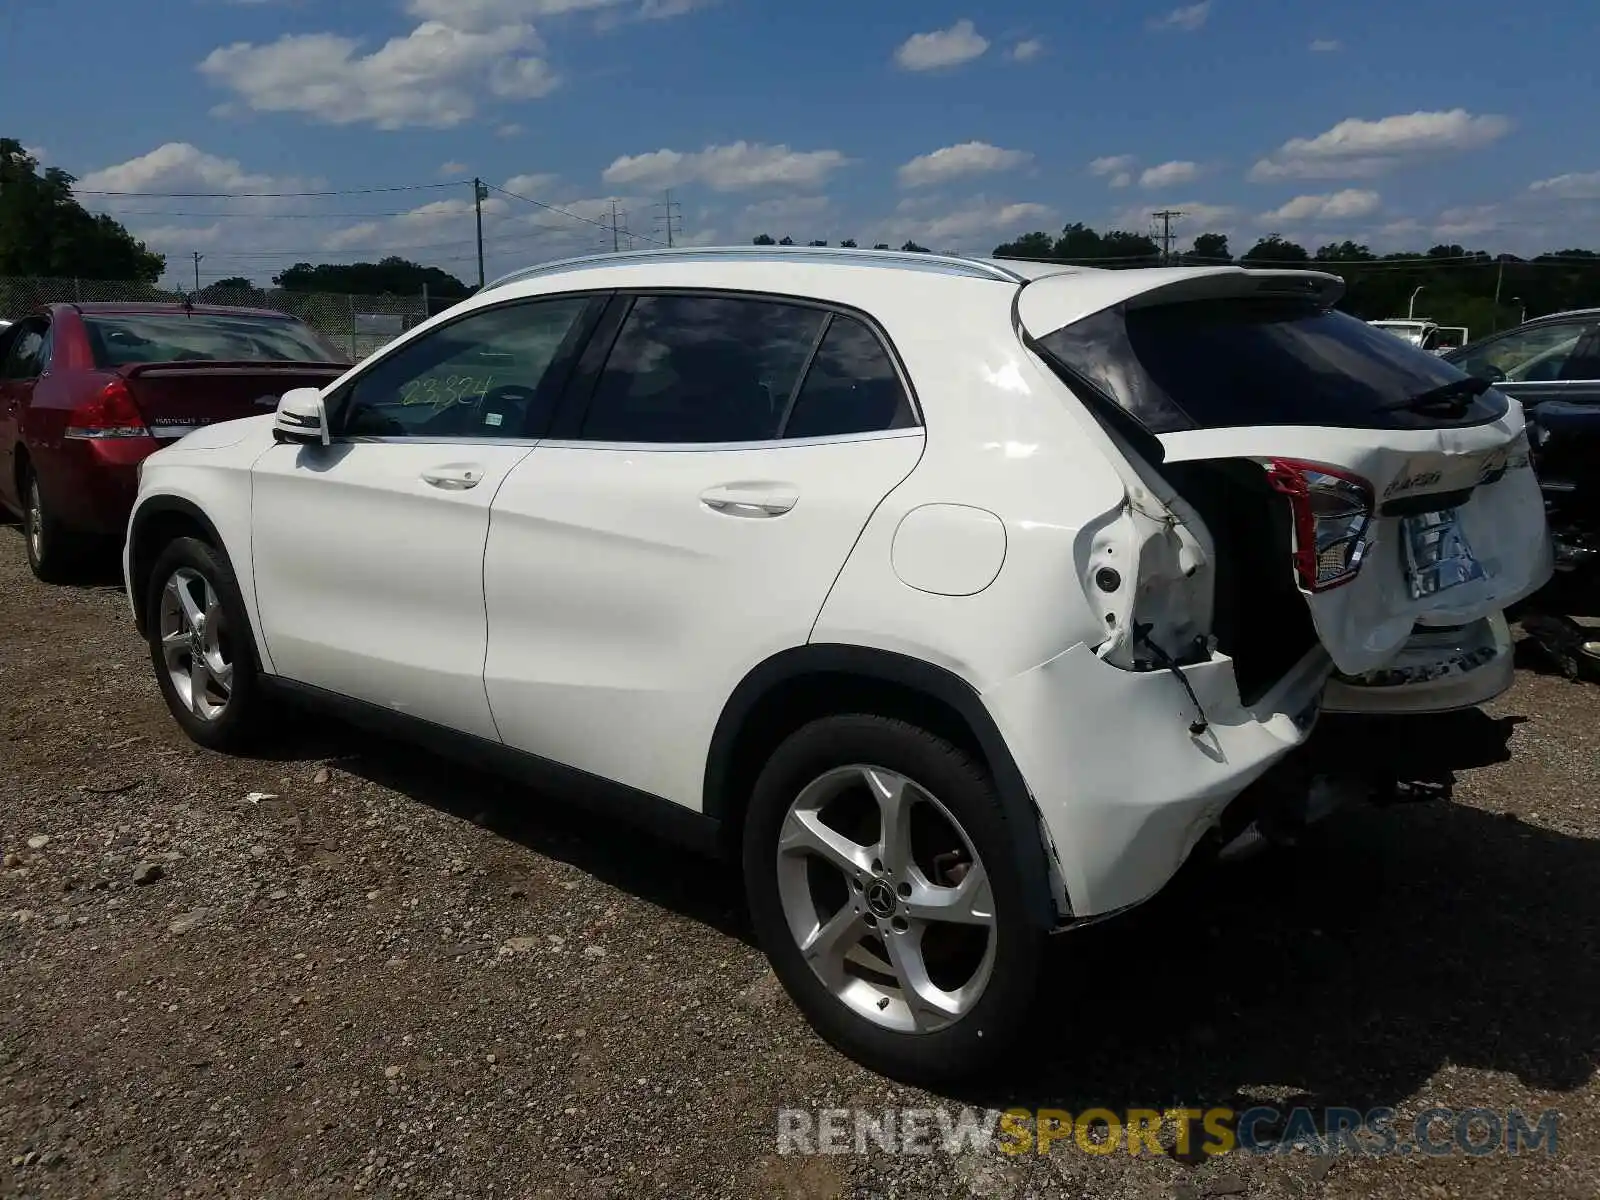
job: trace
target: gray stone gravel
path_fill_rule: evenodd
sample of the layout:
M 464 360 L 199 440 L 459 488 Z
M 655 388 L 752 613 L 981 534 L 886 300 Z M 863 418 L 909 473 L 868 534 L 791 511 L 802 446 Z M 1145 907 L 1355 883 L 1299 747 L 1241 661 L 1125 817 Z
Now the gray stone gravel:
M 1454 803 L 1347 815 L 1321 829 L 1301 850 L 1187 878 L 1135 914 L 1059 941 L 1024 1059 L 973 1085 L 937 1096 L 892 1084 L 853 1065 L 811 1035 L 748 940 L 734 875 L 621 829 L 590 827 L 546 798 L 343 728 L 308 721 L 288 730 L 270 758 L 226 759 L 189 745 L 166 715 L 116 586 L 45 588 L 28 577 L 16 529 L 0 526 L 0 1196 L 541 1196 L 1584 1197 L 1600 1195 L 1600 955 L 1600 689 L 1526 672 L 1486 718 L 1440 729 L 1466 767 Z M 779 1157 L 775 1132 L 780 1108 L 1245 1107 L 1260 1095 L 1412 1114 L 1433 1104 L 1563 1112 L 1557 1155 L 1360 1158 L 1293 1151 L 1185 1162 L 1180 1156 L 955 1154 Z

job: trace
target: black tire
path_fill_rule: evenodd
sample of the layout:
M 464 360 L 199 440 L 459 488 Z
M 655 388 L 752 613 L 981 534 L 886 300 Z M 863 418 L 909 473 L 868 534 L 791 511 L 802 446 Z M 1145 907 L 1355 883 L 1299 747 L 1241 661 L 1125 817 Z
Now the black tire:
M 957 747 L 907 722 L 873 715 L 844 714 L 813 721 L 787 738 L 768 761 L 753 790 L 743 838 L 743 870 L 752 922 L 760 943 L 779 979 L 815 1031 L 854 1060 L 895 1079 L 924 1084 L 971 1076 L 999 1065 L 1034 1006 L 1047 935 L 1029 918 L 1025 896 L 1010 858 L 1013 843 L 994 784 L 984 768 Z M 779 834 L 792 803 L 807 785 L 829 771 L 854 764 L 867 764 L 901 774 L 935 797 L 958 823 L 985 868 L 993 894 L 995 956 L 987 985 L 971 1010 L 948 1026 L 926 1032 L 896 1031 L 872 1022 L 837 999 L 807 962 L 785 917 L 776 864 Z
M 25 465 L 20 473 L 20 502 L 22 506 L 22 527 L 28 564 L 34 576 L 42 582 L 55 584 L 73 582 L 83 569 L 87 547 L 87 539 L 61 522 L 47 501 L 37 475 Z
M 150 576 L 144 600 L 145 625 L 152 663 L 161 692 L 173 717 L 193 741 L 209 749 L 231 753 L 248 749 L 264 734 L 272 713 L 262 683 L 249 621 L 231 564 L 224 553 L 198 538 L 186 537 L 173 540 L 159 555 Z M 220 713 L 209 719 L 196 713 L 171 676 L 162 645 L 163 594 L 169 581 L 181 570 L 193 571 L 214 593 L 222 613 L 228 660 L 232 667 L 231 685 Z

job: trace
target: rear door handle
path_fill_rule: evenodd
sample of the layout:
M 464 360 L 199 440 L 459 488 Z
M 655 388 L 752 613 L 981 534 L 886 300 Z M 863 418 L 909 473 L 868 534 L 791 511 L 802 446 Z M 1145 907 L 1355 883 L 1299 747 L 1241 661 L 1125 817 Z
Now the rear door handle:
M 475 487 L 482 479 L 483 473 L 481 468 L 474 466 L 451 466 L 431 469 L 423 472 L 421 477 L 424 482 L 442 490 L 460 491 Z
M 700 501 L 714 511 L 725 515 L 756 518 L 780 516 L 794 509 L 799 497 L 796 489 L 782 485 L 756 484 L 727 484 L 710 488 L 700 494 Z

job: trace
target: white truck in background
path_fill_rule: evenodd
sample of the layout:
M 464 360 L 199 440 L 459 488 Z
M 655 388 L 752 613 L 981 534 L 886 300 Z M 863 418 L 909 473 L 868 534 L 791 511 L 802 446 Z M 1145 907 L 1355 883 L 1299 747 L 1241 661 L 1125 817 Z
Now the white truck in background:
M 1470 339 L 1468 327 L 1446 327 L 1426 318 L 1390 318 L 1370 321 L 1371 325 L 1385 329 L 1421 348 L 1439 355 L 1467 344 Z

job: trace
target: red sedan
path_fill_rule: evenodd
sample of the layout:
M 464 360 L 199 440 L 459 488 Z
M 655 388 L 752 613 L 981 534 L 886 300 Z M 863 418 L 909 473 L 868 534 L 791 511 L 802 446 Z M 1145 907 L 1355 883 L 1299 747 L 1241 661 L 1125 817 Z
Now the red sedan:
M 59 304 L 45 307 L 0 330 L 0 504 L 22 516 L 29 564 L 41 580 L 66 578 L 94 546 L 121 541 L 137 486 L 137 464 L 155 450 L 201 425 L 270 412 L 283 392 L 296 387 L 324 386 L 349 368 L 337 350 L 302 321 L 273 311 L 179 304 Z

